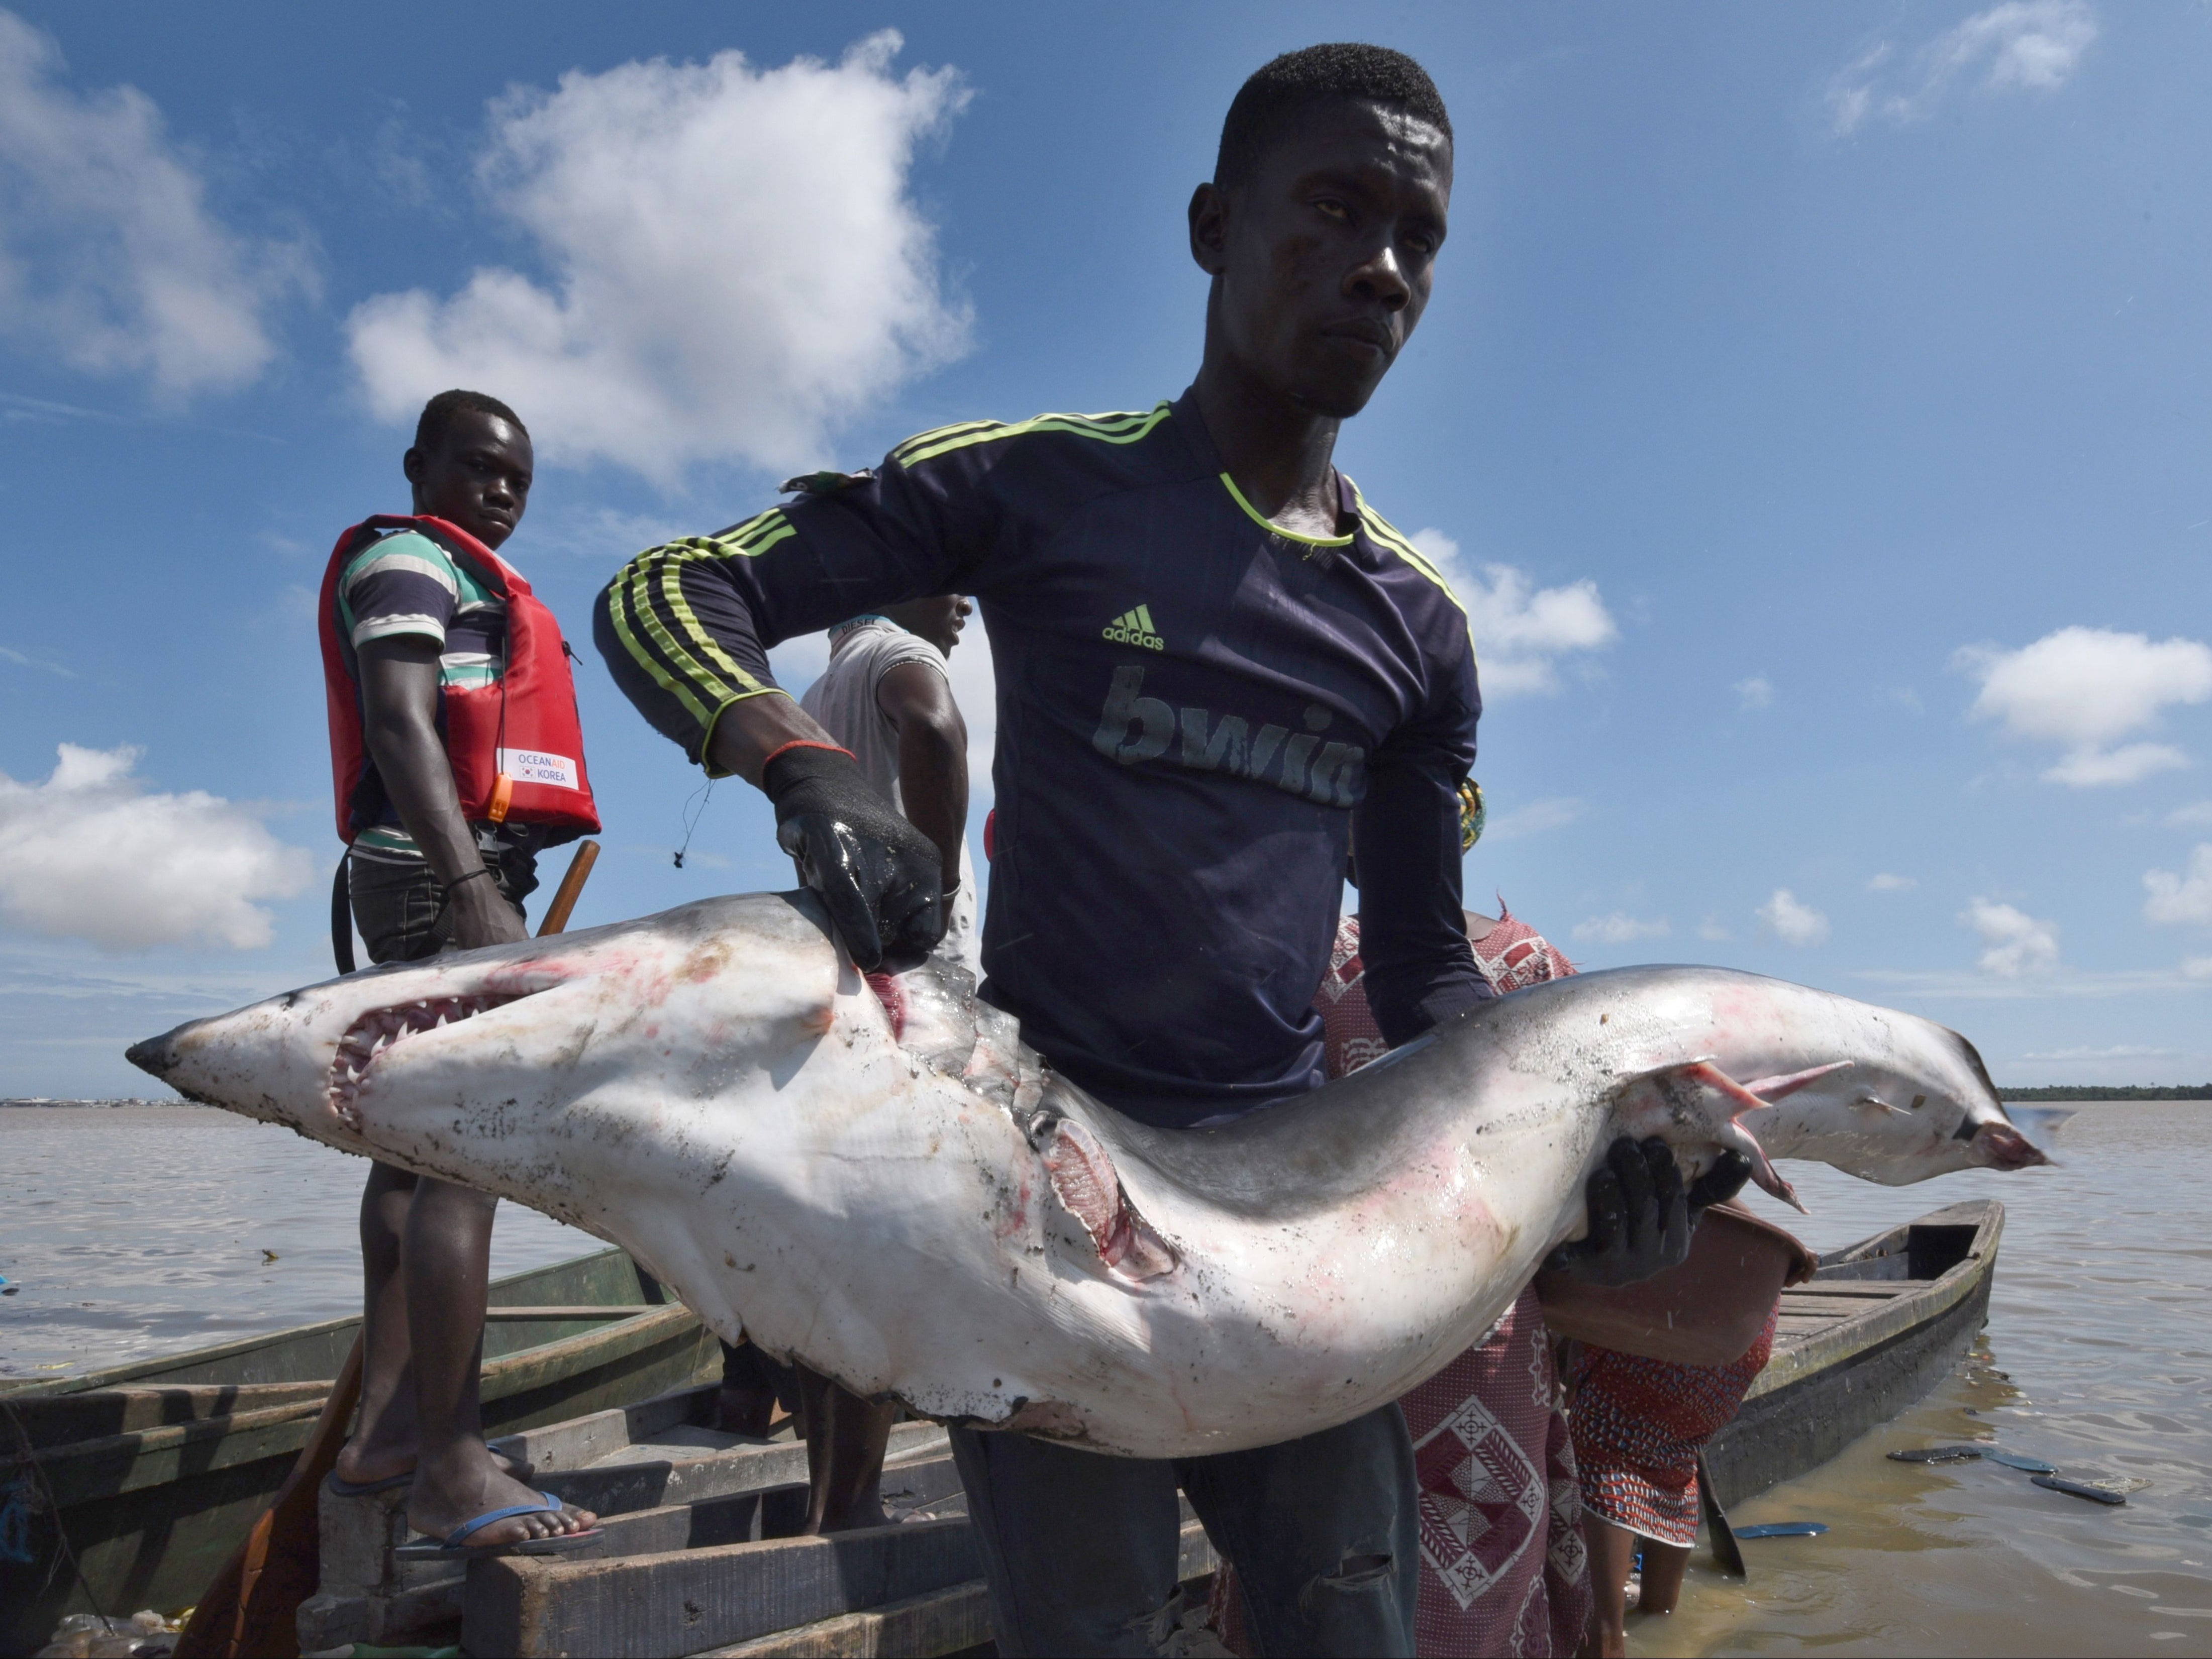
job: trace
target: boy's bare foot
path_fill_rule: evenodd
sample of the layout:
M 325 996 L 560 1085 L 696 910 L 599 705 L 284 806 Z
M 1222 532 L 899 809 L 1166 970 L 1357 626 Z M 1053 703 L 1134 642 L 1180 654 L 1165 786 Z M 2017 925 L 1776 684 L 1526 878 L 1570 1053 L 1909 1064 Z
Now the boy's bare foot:
M 542 1495 L 497 1468 L 489 1448 L 480 1440 L 465 1441 L 447 1458 L 420 1467 L 410 1493 L 408 1521 L 420 1533 L 441 1540 L 476 1517 L 495 1510 L 537 1503 Z M 553 1513 L 535 1513 L 509 1517 L 471 1533 L 466 1541 L 471 1547 L 496 1547 L 591 1529 L 597 1522 L 593 1512 L 566 1508 Z
M 375 1485 L 399 1477 L 413 1476 L 418 1459 L 412 1445 L 402 1448 L 364 1447 L 358 1438 L 343 1447 L 335 1462 L 335 1472 L 338 1480 L 356 1486 Z M 487 1446 L 486 1450 L 498 1471 L 519 1480 L 528 1480 L 535 1473 L 532 1466 Z

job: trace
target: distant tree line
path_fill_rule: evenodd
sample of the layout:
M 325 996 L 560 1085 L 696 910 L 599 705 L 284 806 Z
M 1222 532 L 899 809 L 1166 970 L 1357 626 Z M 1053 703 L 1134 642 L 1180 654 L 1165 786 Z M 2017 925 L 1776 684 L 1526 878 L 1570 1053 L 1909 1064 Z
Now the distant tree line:
M 2196 1085 L 2063 1085 L 1999 1090 L 2000 1095 L 2005 1101 L 2020 1103 L 2174 1100 L 2212 1100 L 2212 1084 Z

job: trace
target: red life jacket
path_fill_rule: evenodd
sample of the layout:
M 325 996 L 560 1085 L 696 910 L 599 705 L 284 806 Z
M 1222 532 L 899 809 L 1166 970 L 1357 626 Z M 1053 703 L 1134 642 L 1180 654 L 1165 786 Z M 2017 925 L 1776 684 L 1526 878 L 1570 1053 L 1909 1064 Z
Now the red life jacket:
M 339 836 L 349 844 L 381 817 L 386 799 L 364 744 L 360 690 L 343 659 L 338 622 L 337 586 L 349 560 L 385 532 L 415 531 L 433 541 L 506 603 L 506 666 L 500 681 L 483 687 L 443 687 L 441 714 L 445 744 L 465 819 L 549 825 L 588 834 L 601 829 L 585 769 L 580 724 L 565 644 L 556 619 L 520 574 L 475 538 L 441 518 L 379 514 L 345 531 L 334 547 L 321 589 L 319 619 Z

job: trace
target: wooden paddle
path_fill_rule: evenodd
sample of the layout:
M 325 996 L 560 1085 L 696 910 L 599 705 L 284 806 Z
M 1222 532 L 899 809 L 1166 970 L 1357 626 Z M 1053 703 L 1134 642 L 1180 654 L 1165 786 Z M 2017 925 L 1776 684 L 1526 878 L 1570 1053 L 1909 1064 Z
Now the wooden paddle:
M 599 843 L 587 840 L 581 842 L 548 908 L 538 932 L 540 936 L 553 935 L 563 932 L 599 853 Z
M 363 1344 L 357 1334 L 306 1445 L 276 1497 L 200 1599 L 174 1650 L 179 1659 L 295 1659 L 300 1653 L 295 1620 L 301 1602 L 317 1592 L 319 1572 L 319 1493 L 343 1449 L 361 1391 Z
M 346 1442 L 348 1428 L 360 1398 L 363 1357 L 362 1340 L 357 1334 L 305 1447 L 276 1497 L 203 1595 L 175 1648 L 176 1659 L 294 1659 L 300 1653 L 295 1620 L 300 1605 L 319 1588 L 319 1492 Z M 539 935 L 559 934 L 566 926 L 599 854 L 598 843 L 586 840 L 579 848 L 546 914 Z
M 1714 1490 L 1711 1476 L 1702 1450 L 1697 1454 L 1696 1468 L 1699 1487 L 1701 1509 L 1716 1562 L 1722 1572 L 1747 1581 L 1747 1570 L 1739 1544 L 1725 1511 Z

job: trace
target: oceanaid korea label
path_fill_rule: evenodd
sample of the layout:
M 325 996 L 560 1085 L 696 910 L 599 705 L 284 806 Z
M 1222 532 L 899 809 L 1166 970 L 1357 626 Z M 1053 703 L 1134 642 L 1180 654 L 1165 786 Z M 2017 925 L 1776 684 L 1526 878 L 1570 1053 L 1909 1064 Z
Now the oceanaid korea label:
M 573 790 L 580 789 L 578 762 L 570 757 L 544 750 L 501 748 L 498 751 L 498 769 L 518 781 Z

